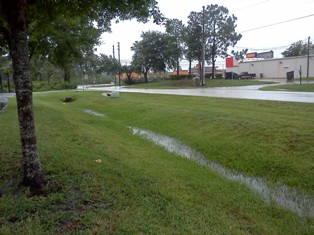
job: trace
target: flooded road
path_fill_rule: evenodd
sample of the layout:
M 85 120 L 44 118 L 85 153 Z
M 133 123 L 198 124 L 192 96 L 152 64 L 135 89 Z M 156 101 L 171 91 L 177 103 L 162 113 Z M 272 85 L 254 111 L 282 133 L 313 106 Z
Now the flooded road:
M 260 178 L 247 176 L 231 169 L 228 169 L 219 164 L 209 161 L 201 154 L 192 149 L 186 145 L 175 139 L 155 132 L 133 127 L 129 127 L 133 135 L 137 135 L 161 147 L 172 153 L 195 162 L 212 170 L 225 178 L 245 185 L 252 191 L 256 193 L 267 203 L 274 202 L 279 206 L 289 209 L 294 212 L 295 212 L 301 217 L 309 216 L 314 218 L 314 199 L 307 195 L 301 193 L 296 190 L 284 185 L 277 185 L 277 187 L 272 187 Z
M 137 89 L 122 87 L 117 87 L 113 86 L 109 87 L 85 87 L 86 90 L 110 91 L 129 92 L 137 93 L 154 94 L 180 95 L 191 96 L 199 96 L 210 97 L 225 98 L 242 99 L 265 100 L 274 101 L 295 102 L 314 103 L 314 92 L 301 92 L 279 91 L 262 91 L 258 89 L 266 85 L 255 85 L 253 86 L 227 87 L 204 88 L 184 89 Z M 78 87 L 78 89 L 82 89 L 82 87 Z

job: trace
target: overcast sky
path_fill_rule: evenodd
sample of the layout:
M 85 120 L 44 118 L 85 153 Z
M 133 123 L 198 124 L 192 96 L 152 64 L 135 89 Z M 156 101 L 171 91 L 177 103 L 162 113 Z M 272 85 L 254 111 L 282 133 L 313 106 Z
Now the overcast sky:
M 248 48 L 250 52 L 261 52 L 273 50 L 276 57 L 282 57 L 281 53 L 286 49 L 294 42 L 301 40 L 307 41 L 307 39 L 310 35 L 312 42 L 314 41 L 314 0 L 222 0 L 218 1 L 204 0 L 157 0 L 161 12 L 168 18 L 176 18 L 182 20 L 185 25 L 191 11 L 202 12 L 202 7 L 212 4 L 216 4 L 228 8 L 230 16 L 232 13 L 238 18 L 236 31 L 242 34 L 242 39 L 236 44 L 235 50 L 240 50 L 244 48 Z M 120 42 L 120 56 L 122 65 L 131 61 L 133 53 L 130 48 L 136 40 L 141 40 L 140 36 L 143 31 L 154 30 L 164 31 L 164 27 L 150 23 L 144 24 L 131 20 L 112 25 L 112 33 L 105 33 L 102 38 L 102 44 L 98 49 L 98 53 L 102 53 L 108 55 L 112 55 L 112 46 L 115 45 L 115 54 L 117 59 L 117 43 Z M 279 22 L 287 22 L 285 23 L 269 26 Z M 268 26 L 263 28 L 256 29 L 263 26 Z

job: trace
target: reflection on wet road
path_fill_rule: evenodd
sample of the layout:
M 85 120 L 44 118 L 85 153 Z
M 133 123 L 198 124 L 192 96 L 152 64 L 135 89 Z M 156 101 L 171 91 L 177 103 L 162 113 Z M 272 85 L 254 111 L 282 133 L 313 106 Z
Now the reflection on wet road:
M 276 101 L 295 102 L 314 103 L 314 92 L 300 92 L 278 91 L 262 91 L 258 89 L 266 85 L 256 85 L 252 86 L 228 87 L 205 88 L 185 89 L 137 89 L 121 87 L 85 87 L 86 90 L 112 91 L 113 91 L 138 93 L 157 94 L 181 95 L 194 96 L 214 97 L 227 98 L 244 99 L 265 100 Z M 82 89 L 79 86 L 78 89 Z

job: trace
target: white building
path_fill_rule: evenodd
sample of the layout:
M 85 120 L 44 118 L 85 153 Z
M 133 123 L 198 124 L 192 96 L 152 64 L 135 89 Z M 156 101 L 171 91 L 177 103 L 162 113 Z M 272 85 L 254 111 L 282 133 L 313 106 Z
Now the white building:
M 294 78 L 300 78 L 300 72 L 302 78 L 307 77 L 307 68 L 309 71 L 309 77 L 314 77 L 314 56 L 313 54 L 309 56 L 309 60 L 307 56 L 290 57 L 271 59 L 267 59 L 259 60 L 253 59 L 242 62 L 236 63 L 232 63 L 235 65 L 226 68 L 227 72 L 234 72 L 239 74 L 242 72 L 256 73 L 256 78 L 287 78 L 287 72 L 294 72 Z M 310 63 L 308 67 L 308 62 Z

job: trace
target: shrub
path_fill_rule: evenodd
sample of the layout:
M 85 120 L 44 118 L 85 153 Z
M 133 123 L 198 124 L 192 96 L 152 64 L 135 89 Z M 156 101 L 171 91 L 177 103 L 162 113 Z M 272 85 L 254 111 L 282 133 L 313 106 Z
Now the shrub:
M 130 79 L 126 78 L 127 79 L 123 79 L 123 83 L 127 85 L 131 85 L 135 83 L 134 79 L 133 78 L 132 76 Z
M 178 80 L 189 79 L 193 77 L 192 75 L 187 74 L 175 75 L 177 74 L 173 75 L 169 75 L 170 80 Z
M 216 74 L 215 78 L 216 76 L 216 79 L 223 79 L 223 74 Z
M 205 74 L 205 78 L 207 79 L 211 79 L 212 77 L 212 73 L 207 73 L 209 74 Z M 223 77 L 223 75 L 221 74 L 216 74 L 215 77 L 215 79 L 222 79 Z
M 33 91 L 41 91 L 58 90 L 63 90 L 72 89 L 76 89 L 77 85 L 71 82 L 66 82 L 54 81 L 50 82 L 44 81 L 33 81 L 32 83 L 33 87 Z

